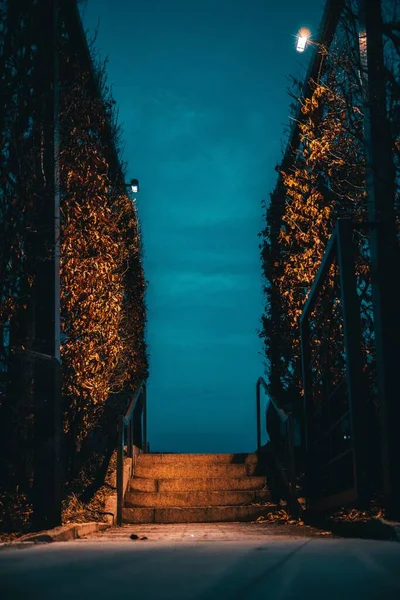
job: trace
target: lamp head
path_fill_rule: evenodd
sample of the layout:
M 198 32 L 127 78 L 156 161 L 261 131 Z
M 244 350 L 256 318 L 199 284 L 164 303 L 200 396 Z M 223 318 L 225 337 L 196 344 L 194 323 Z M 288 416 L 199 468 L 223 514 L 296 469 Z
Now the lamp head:
M 309 29 L 304 27 L 299 30 L 297 38 L 296 49 L 299 52 L 304 52 L 307 46 L 307 44 L 311 35 L 311 33 Z
M 139 183 L 137 179 L 132 179 L 129 185 L 131 189 L 131 192 L 135 194 L 139 192 Z

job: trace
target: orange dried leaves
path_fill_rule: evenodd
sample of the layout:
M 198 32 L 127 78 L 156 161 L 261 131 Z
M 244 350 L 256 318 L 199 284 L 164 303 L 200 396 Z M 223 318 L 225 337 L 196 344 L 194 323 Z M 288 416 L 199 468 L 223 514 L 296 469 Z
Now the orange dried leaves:
M 118 194 L 98 136 L 103 123 L 98 103 L 90 100 L 81 89 L 74 89 L 72 96 L 78 110 L 75 114 L 76 123 L 64 137 L 62 172 L 63 191 L 61 253 L 61 273 L 63 385 L 63 394 L 67 400 L 65 430 L 69 430 L 73 425 L 79 439 L 83 438 L 96 420 L 111 393 L 120 391 L 125 383 L 147 368 L 146 357 L 142 357 L 140 365 L 131 364 L 139 351 L 130 346 L 141 340 L 140 352 L 145 355 L 144 332 L 145 315 L 144 296 L 145 285 L 141 263 L 137 216 L 129 197 Z M 131 303 L 126 302 L 132 282 L 139 291 Z M 79 119 L 79 112 L 91 115 L 91 128 L 85 127 L 85 118 Z M 131 262 L 135 264 L 135 272 L 131 280 L 127 280 L 126 273 Z M 127 322 L 135 329 L 136 337 L 126 329 Z

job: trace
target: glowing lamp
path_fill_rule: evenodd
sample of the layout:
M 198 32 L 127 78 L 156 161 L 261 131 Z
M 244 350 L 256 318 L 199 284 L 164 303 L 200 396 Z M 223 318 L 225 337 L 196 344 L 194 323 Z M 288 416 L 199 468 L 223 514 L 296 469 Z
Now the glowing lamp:
M 310 30 L 306 28 L 302 28 L 299 32 L 297 38 L 296 50 L 299 52 L 304 52 L 306 48 L 311 34 Z
M 137 179 L 132 179 L 129 185 L 130 185 L 132 193 L 133 193 L 135 194 L 139 192 L 139 183 Z

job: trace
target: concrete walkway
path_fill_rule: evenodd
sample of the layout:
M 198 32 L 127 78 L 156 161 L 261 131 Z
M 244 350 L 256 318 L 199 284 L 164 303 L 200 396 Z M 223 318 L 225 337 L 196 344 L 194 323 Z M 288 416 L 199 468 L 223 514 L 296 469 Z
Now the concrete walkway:
M 132 534 L 142 537 L 147 537 L 148 542 L 190 542 L 197 541 L 201 542 L 212 541 L 238 541 L 236 542 L 262 540 L 284 536 L 289 536 L 293 538 L 314 537 L 319 537 L 327 534 L 332 537 L 330 533 L 307 526 L 302 526 L 282 524 L 260 523 L 198 523 L 176 524 L 131 524 L 120 527 L 114 527 L 90 536 L 90 539 L 102 542 L 106 541 L 120 541 L 129 539 Z
M 369 600 L 398 600 L 400 596 L 400 543 L 336 538 L 320 535 L 314 530 L 254 524 L 216 524 L 160 525 L 143 525 L 112 529 L 84 540 L 31 546 L 25 550 L 8 548 L 0 551 L 0 594 L 3 600 L 22 598 L 48 600 L 56 598 L 62 600 L 132 598 L 136 600 L 236 600 L 319 599 L 323 596 L 324 600 L 361 598 Z M 147 540 L 131 540 L 130 534 L 146 536 Z

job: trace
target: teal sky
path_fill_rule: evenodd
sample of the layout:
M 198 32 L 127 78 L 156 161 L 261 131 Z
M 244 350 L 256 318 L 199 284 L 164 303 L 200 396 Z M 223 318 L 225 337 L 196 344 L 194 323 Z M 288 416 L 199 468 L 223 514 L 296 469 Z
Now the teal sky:
M 148 435 L 152 451 L 189 452 L 247 452 L 255 449 L 255 382 L 264 371 L 261 342 L 257 334 L 263 309 L 262 284 L 257 233 L 263 228 L 262 199 L 268 199 L 277 177 L 274 168 L 281 158 L 285 127 L 289 120 L 288 76 L 295 74 L 303 76 L 312 52 L 300 55 L 293 49 L 298 28 L 305 25 L 316 33 L 322 13 L 323 0 L 143 0 L 89 0 L 83 8 L 84 24 L 90 35 L 99 23 L 96 45 L 102 56 L 108 56 L 108 79 L 112 87 L 124 133 L 124 158 L 128 163 L 129 178 L 138 177 L 141 186 L 137 200 L 145 251 L 144 264 L 148 288 L 148 339 L 150 360 Z

